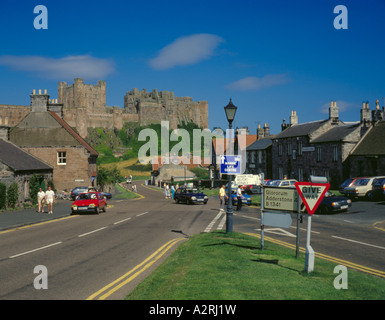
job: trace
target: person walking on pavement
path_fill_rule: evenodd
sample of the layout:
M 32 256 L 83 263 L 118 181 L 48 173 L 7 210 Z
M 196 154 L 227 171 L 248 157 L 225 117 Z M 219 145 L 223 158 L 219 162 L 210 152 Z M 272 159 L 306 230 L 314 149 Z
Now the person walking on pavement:
M 237 209 L 236 209 L 237 211 L 241 210 L 242 204 L 242 198 L 244 198 L 244 196 L 242 194 L 242 190 L 240 186 L 238 186 L 237 191 Z
M 222 185 L 222 186 L 219 191 L 220 206 L 220 210 L 224 211 L 224 206 L 225 198 L 228 198 L 227 194 L 226 196 L 225 185 Z
M 45 192 L 41 190 L 43 189 L 41 188 L 39 188 L 39 191 L 37 195 L 38 205 L 38 212 L 40 212 L 44 213 L 44 206 L 45 196 Z
M 49 185 L 48 190 L 45 195 L 46 202 L 48 206 L 48 214 L 53 214 L 53 203 L 55 203 L 55 194 L 53 190 L 52 191 L 50 186 Z

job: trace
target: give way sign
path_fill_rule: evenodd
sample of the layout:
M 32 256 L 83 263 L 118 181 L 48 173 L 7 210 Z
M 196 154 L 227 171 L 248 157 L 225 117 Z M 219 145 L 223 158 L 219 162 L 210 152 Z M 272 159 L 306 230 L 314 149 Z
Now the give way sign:
M 295 182 L 295 186 L 309 214 L 309 215 L 313 215 L 326 193 L 330 186 L 329 182 L 324 184 L 319 183 L 303 182 Z

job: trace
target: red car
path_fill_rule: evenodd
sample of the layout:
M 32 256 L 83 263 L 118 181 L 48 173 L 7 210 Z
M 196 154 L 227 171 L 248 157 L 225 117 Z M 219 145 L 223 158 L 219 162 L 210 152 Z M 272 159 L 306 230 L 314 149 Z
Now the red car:
M 71 209 L 72 207 L 72 213 L 91 212 L 99 214 L 100 210 L 101 210 L 106 213 L 107 203 L 107 202 L 104 196 L 99 192 L 88 192 L 86 193 L 82 193 L 77 196 L 76 200 L 72 204 Z

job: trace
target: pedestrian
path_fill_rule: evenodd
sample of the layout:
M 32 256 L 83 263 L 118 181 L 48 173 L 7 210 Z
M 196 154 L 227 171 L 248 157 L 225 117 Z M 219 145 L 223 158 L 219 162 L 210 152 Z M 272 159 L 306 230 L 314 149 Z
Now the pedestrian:
M 39 188 L 39 191 L 37 195 L 38 205 L 38 212 L 42 212 L 42 213 L 44 212 L 44 208 L 45 192 L 41 189 L 43 188 Z
M 48 206 L 48 214 L 53 214 L 53 203 L 56 203 L 55 198 L 55 194 L 53 190 L 52 191 L 50 186 L 49 185 L 48 190 L 45 194 L 45 199 Z
M 169 192 L 169 191 L 168 187 L 169 188 L 167 183 L 165 183 L 164 186 L 165 197 L 167 200 Z
M 238 186 L 237 191 L 237 211 L 241 210 L 242 204 L 242 198 L 244 198 L 244 196 L 242 194 L 242 190 L 240 186 Z
M 174 199 L 175 188 L 172 184 L 171 189 L 171 198 Z
M 222 186 L 219 191 L 220 206 L 220 210 L 224 211 L 224 206 L 225 198 L 228 198 L 227 194 L 226 196 L 225 185 L 222 185 Z

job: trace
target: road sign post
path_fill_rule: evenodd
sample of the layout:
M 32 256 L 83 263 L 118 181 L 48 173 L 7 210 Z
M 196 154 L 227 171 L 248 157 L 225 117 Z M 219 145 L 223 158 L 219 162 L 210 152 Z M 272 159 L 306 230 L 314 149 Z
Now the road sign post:
M 299 182 L 298 182 L 296 182 L 295 186 L 308 212 L 307 235 L 306 242 L 305 265 L 305 271 L 309 273 L 314 270 L 314 251 L 310 244 L 311 218 L 314 213 L 321 202 L 323 198 L 330 186 L 330 184 L 326 183 Z

